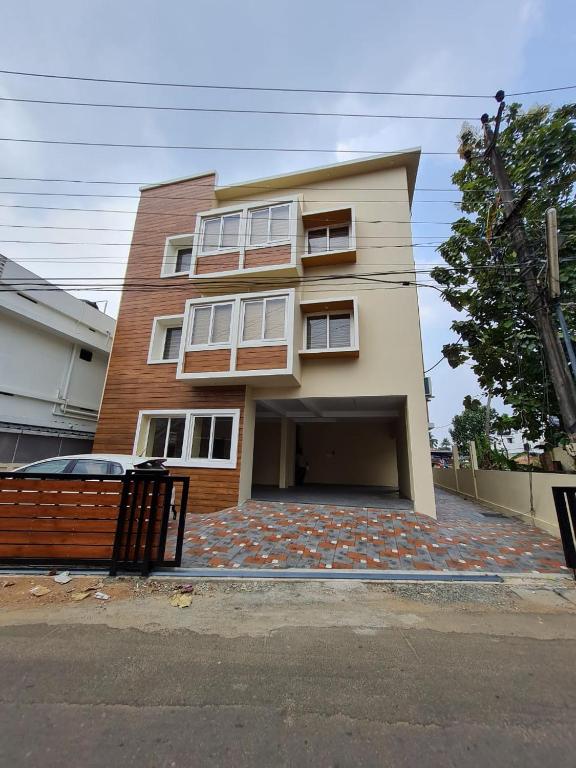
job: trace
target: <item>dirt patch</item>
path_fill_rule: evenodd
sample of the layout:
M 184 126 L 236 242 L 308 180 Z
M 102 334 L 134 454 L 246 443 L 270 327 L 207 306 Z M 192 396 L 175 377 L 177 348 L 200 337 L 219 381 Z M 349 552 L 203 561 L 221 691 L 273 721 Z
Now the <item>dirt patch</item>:
M 0 579 L 0 609 L 31 608 L 44 608 L 49 605 L 61 605 L 65 603 L 71 603 L 98 600 L 93 596 L 98 592 L 108 595 L 110 600 L 121 600 L 129 598 L 138 593 L 135 582 L 131 580 L 102 578 L 97 576 L 73 576 L 67 584 L 59 584 L 55 582 L 52 576 L 5 576 Z M 88 593 L 86 597 L 81 601 L 77 599 L 79 595 Z M 38 587 L 37 594 L 30 592 Z M 45 589 L 51 590 L 43 594 Z

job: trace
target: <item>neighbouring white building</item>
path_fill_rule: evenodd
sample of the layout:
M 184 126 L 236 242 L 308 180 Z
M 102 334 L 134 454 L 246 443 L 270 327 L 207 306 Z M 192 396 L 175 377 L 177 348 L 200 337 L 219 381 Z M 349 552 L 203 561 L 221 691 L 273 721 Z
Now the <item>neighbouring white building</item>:
M 0 254 L 0 465 L 22 464 L 52 456 L 91 451 L 116 321 L 98 309 L 96 304 L 76 298 Z

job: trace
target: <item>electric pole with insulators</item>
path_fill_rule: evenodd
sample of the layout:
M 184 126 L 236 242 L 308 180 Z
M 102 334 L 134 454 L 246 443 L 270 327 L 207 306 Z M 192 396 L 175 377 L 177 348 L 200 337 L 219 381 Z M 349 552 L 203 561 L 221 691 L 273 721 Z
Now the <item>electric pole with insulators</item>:
M 564 428 L 572 442 L 576 442 L 576 384 L 567 362 L 553 318 L 551 303 L 538 284 L 535 268 L 536 259 L 526 235 L 520 209 L 524 199 L 520 199 L 519 204 L 515 200 L 512 183 L 497 145 L 497 141 L 504 108 L 504 91 L 499 91 L 495 97 L 499 105 L 493 131 L 490 117 L 486 114 L 482 115 L 481 120 L 484 131 L 484 149 L 483 157 L 489 164 L 498 187 L 506 217 L 503 226 L 510 234 L 513 248 L 516 253 L 520 274 L 526 287 L 528 311 L 532 312 L 545 358 L 551 383 L 556 395 Z
M 555 310 L 562 333 L 565 347 L 570 362 L 572 377 L 576 379 L 576 354 L 560 301 L 561 293 L 558 242 L 558 230 L 556 208 L 549 208 L 546 212 L 546 231 L 548 274 L 548 295 Z

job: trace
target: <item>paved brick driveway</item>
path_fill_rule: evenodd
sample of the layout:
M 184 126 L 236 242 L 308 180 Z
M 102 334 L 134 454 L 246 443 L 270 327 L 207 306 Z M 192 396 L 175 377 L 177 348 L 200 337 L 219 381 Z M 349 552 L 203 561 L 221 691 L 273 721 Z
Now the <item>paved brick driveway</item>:
M 187 517 L 182 567 L 261 568 L 390 569 L 542 572 L 566 571 L 560 541 L 515 519 L 483 516 L 486 508 L 437 489 L 438 521 L 404 510 L 399 511 L 326 505 L 249 501 L 239 506 L 213 514 Z

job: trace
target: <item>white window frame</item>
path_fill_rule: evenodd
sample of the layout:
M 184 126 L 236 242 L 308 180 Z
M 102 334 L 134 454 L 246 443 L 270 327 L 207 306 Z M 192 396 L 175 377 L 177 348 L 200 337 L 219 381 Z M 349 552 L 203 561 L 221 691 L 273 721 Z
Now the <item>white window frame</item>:
M 134 455 L 138 455 L 138 445 L 145 447 L 148 441 L 150 422 L 151 418 L 185 418 L 185 425 L 182 450 L 182 458 L 167 458 L 166 466 L 231 469 L 235 469 L 237 465 L 240 409 L 194 409 L 192 410 L 144 410 L 139 412 L 133 451 Z M 197 459 L 189 458 L 191 451 L 194 421 L 195 417 L 232 417 L 231 450 L 229 459 L 213 459 L 207 458 Z M 214 435 L 214 419 L 211 426 L 210 447 L 212 452 Z
M 205 349 L 227 349 L 231 347 L 232 343 L 234 324 L 234 301 L 228 300 L 226 301 L 212 301 L 201 304 L 194 305 L 191 310 L 191 314 L 185 347 L 187 351 L 195 351 Z M 227 306 L 231 306 L 229 333 L 227 342 L 211 342 L 210 339 L 212 335 L 214 320 L 215 306 Z M 192 339 L 194 324 L 194 320 L 196 309 L 209 308 L 211 309 L 208 337 L 208 342 L 200 344 L 193 344 Z
M 152 327 L 147 362 L 149 365 L 167 363 L 177 363 L 181 356 L 171 359 L 163 359 L 162 355 L 165 343 L 166 331 L 169 328 L 182 327 L 182 335 L 180 347 L 180 355 L 184 341 L 184 315 L 154 316 Z
M 296 344 L 294 332 L 295 322 L 296 293 L 294 287 L 274 290 L 240 294 L 231 294 L 219 297 L 218 302 L 204 297 L 186 300 L 184 322 L 184 334 L 186 341 L 182 349 L 176 372 L 176 378 L 180 380 L 199 381 L 219 381 L 228 380 L 241 382 L 251 378 L 278 376 L 294 377 L 299 369 L 294 367 L 297 360 Z M 231 327 L 230 360 L 229 368 L 223 371 L 204 371 L 184 372 L 186 353 L 210 349 L 215 349 L 219 347 L 192 346 L 188 343 L 191 336 L 192 318 L 195 307 L 228 302 L 234 302 Z M 282 341 L 274 340 L 261 344 L 254 342 L 241 343 L 240 320 L 242 299 L 259 299 L 286 297 L 285 330 L 286 339 Z M 246 370 L 237 370 L 237 354 L 240 347 L 272 346 L 287 345 L 287 366 L 270 370 L 261 368 Z
M 272 339 L 264 339 L 266 315 L 266 306 L 267 302 L 284 298 L 284 296 L 267 295 L 257 298 L 242 298 L 240 301 L 240 316 L 238 332 L 238 347 L 276 346 L 287 344 L 288 299 L 286 295 L 284 302 L 284 320 L 283 337 Z M 263 308 L 260 339 L 243 340 L 243 334 L 245 315 L 245 308 L 247 303 L 258 303 L 263 302 L 264 306 Z
M 219 213 L 215 213 L 212 215 L 202 216 L 197 254 L 199 258 L 211 256 L 218 254 L 234 252 L 238 252 L 241 247 L 244 227 L 242 226 L 243 214 L 243 210 L 235 210 Z M 239 216 L 239 221 L 238 242 L 236 246 L 227 246 L 223 247 L 221 244 L 223 235 L 224 219 L 233 216 Z M 220 218 L 219 243 L 218 247 L 208 251 L 204 251 L 204 244 L 205 228 L 206 222 L 211 221 Z
M 333 308 L 325 309 L 316 312 L 307 310 L 303 315 L 302 332 L 302 347 L 300 354 L 312 356 L 315 354 L 344 352 L 355 352 L 359 351 L 359 314 L 358 301 L 356 297 L 341 297 L 332 301 L 352 301 L 352 308 L 342 309 Z M 308 349 L 308 340 L 307 317 L 319 316 L 343 315 L 348 314 L 350 318 L 350 346 L 346 347 L 329 347 L 314 349 Z M 304 301 L 307 306 L 316 303 L 324 305 L 330 304 L 330 300 L 322 299 L 312 302 Z M 329 343 L 329 324 L 328 322 L 327 335 L 327 343 Z
M 301 195 L 288 197 L 282 197 L 277 199 L 259 200 L 243 206 L 230 206 L 212 209 L 198 213 L 196 220 L 195 242 L 190 277 L 196 281 L 213 279 L 215 274 L 219 277 L 234 276 L 241 274 L 264 273 L 277 271 L 284 272 L 287 267 L 296 268 L 298 260 L 298 248 L 297 241 L 301 240 L 301 234 L 298 239 L 299 230 L 298 225 L 301 200 Z M 285 240 L 249 245 L 249 237 L 250 211 L 255 210 L 274 207 L 280 205 L 289 205 L 289 232 Z M 204 221 L 232 214 L 240 214 L 239 241 L 238 247 L 228 247 L 206 252 L 202 251 Z M 248 267 L 244 267 L 246 254 L 257 249 L 290 244 L 290 262 L 276 265 Z M 239 253 L 238 268 L 208 272 L 197 273 L 198 261 L 203 258 L 228 253 Z
M 305 256 L 314 256 L 326 253 L 337 253 L 350 250 L 352 241 L 352 226 L 350 222 L 345 223 L 326 225 L 305 230 Z M 310 252 L 309 247 L 309 234 L 322 230 L 327 230 L 327 242 L 328 248 L 322 251 Z M 330 249 L 330 231 L 334 229 L 340 229 L 347 226 L 348 232 L 348 245 L 344 248 Z
M 191 269 L 193 268 L 195 248 L 194 246 L 195 238 L 194 234 L 182 234 L 184 235 L 171 236 L 166 239 L 160 277 L 164 278 L 186 276 L 191 275 L 190 271 L 184 271 L 176 272 L 175 270 L 178 249 L 192 248 Z
M 248 208 L 246 212 L 248 220 L 246 239 L 246 248 L 249 249 L 263 248 L 285 244 L 290 242 L 292 229 L 291 224 L 291 218 L 294 214 L 291 201 L 281 201 L 262 204 Z M 272 217 L 270 213 L 271 209 L 280 206 L 288 206 L 288 234 L 286 238 L 275 240 L 271 240 L 271 235 Z M 252 225 L 254 212 L 268 210 L 267 241 L 260 243 L 251 243 Z

